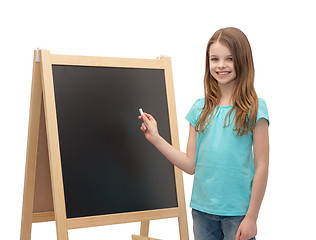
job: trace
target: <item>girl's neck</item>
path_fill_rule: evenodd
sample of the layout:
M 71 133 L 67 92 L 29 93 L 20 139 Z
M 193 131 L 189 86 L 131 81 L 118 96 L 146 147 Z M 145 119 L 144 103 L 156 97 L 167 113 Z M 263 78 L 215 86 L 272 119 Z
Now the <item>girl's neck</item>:
M 220 83 L 219 86 L 221 94 L 221 98 L 219 102 L 219 106 L 228 106 L 233 104 L 232 101 L 232 95 L 235 85 L 234 81 L 233 83 L 232 81 L 231 84 L 221 85 Z

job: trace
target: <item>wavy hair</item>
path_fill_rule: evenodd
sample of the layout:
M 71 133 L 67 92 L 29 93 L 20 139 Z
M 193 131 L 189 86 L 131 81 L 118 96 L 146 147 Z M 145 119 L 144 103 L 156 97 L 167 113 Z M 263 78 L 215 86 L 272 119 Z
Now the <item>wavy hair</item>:
M 241 30 L 231 27 L 230 27 L 217 30 L 210 39 L 207 45 L 206 52 L 206 63 L 204 81 L 205 102 L 198 121 L 195 127 L 195 130 L 200 133 L 204 132 L 208 125 L 216 115 L 218 110 L 216 107 L 219 103 L 221 95 L 217 80 L 210 74 L 210 57 L 209 53 L 211 44 L 215 42 L 219 42 L 229 48 L 232 54 L 234 66 L 236 74 L 236 82 L 231 98 L 233 106 L 226 116 L 224 123 L 224 128 L 234 123 L 234 127 L 233 130 L 236 131 L 236 136 L 241 136 L 248 133 L 254 129 L 256 122 L 258 106 L 258 98 L 254 86 L 254 67 L 251 47 L 245 34 Z M 235 109 L 235 113 L 233 119 L 231 119 L 231 115 Z

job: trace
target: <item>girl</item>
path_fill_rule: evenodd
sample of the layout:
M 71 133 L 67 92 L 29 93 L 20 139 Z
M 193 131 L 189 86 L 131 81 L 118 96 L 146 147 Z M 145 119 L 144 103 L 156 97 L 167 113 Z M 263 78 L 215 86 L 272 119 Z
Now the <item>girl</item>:
M 254 68 L 251 48 L 247 38 L 239 29 L 229 27 L 216 31 L 207 44 L 206 55 L 206 65 L 204 81 L 205 98 L 196 100 L 186 117 L 190 124 L 190 128 L 186 154 L 173 147 L 160 136 L 157 127 L 154 117 L 146 113 L 138 117 L 144 121 L 141 128 L 147 139 L 173 164 L 189 174 L 195 174 L 191 201 L 194 235 L 196 240 L 242 240 L 255 239 L 257 232 L 256 222 L 266 186 L 268 174 L 269 150 L 268 130 L 269 120 L 266 104 L 263 99 L 258 99 L 254 86 Z

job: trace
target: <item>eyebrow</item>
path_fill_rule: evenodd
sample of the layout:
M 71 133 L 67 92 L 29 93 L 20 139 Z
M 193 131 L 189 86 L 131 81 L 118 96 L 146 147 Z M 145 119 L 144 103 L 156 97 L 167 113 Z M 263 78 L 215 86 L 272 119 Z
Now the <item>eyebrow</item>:
M 217 57 L 217 55 L 210 55 L 210 57 Z M 232 55 L 228 55 L 225 57 L 232 57 Z

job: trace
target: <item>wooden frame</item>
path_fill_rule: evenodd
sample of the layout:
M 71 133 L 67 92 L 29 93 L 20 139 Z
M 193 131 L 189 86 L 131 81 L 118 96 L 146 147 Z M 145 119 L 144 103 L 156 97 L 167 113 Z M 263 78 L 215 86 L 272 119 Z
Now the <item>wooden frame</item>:
M 62 173 L 58 133 L 54 91 L 52 69 L 52 64 L 61 65 L 96 66 L 113 67 L 142 68 L 149 68 L 164 69 L 165 75 L 167 100 L 168 104 L 170 127 L 170 132 L 173 146 L 179 149 L 179 141 L 176 112 L 171 66 L 171 59 L 168 57 L 162 57 L 154 60 L 150 59 L 134 59 L 95 57 L 55 55 L 51 55 L 48 50 L 39 50 L 34 52 L 33 76 L 32 83 L 28 138 L 22 215 L 21 240 L 30 240 L 32 223 L 50 221 L 55 221 L 57 230 L 57 240 L 68 240 L 68 229 L 72 229 L 88 227 L 141 221 L 141 227 L 140 236 L 133 236 L 133 239 L 148 239 L 149 225 L 149 220 L 177 217 L 179 222 L 179 231 L 181 240 L 189 240 L 187 221 L 182 171 L 174 166 L 178 203 L 178 207 L 165 209 L 85 217 L 67 219 L 66 214 Z

